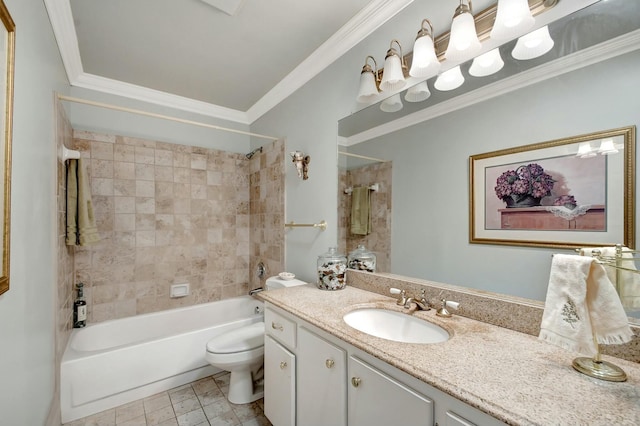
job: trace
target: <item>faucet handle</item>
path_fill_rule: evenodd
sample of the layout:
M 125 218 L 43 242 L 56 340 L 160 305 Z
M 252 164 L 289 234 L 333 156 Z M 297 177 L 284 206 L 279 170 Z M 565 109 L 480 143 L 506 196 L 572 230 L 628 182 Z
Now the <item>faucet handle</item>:
M 396 294 L 400 294 L 400 298 L 396 301 L 397 305 L 405 305 L 406 301 L 406 294 L 405 290 L 403 290 L 396 288 L 390 288 L 390 293 L 395 295 Z
M 448 301 L 444 298 L 441 299 L 442 304 L 441 308 L 437 310 L 436 314 L 437 316 L 446 317 L 451 317 L 452 315 L 447 309 L 447 307 L 452 309 L 457 310 L 459 306 L 459 303 L 457 302 L 452 301 Z

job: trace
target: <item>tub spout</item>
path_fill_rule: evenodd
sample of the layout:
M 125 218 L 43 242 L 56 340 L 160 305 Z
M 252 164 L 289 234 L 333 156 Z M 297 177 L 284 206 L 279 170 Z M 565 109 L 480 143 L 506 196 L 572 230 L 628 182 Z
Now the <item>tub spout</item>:
M 250 290 L 249 293 L 250 296 L 253 296 L 258 293 L 265 290 L 264 289 L 263 287 L 258 287 L 258 288 Z

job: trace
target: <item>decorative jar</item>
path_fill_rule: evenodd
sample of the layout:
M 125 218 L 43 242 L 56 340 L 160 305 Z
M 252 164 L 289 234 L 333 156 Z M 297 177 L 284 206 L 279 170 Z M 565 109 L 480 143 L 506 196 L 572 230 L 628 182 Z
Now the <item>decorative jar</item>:
M 338 253 L 337 248 L 331 247 L 328 252 L 319 256 L 317 262 L 318 280 L 317 284 L 318 288 L 325 290 L 336 290 L 343 289 L 346 285 L 346 280 L 347 258 L 345 255 Z
M 348 267 L 351 269 L 370 272 L 375 272 L 376 266 L 376 256 L 374 253 L 367 250 L 364 245 L 359 244 L 356 249 L 349 253 L 348 260 Z

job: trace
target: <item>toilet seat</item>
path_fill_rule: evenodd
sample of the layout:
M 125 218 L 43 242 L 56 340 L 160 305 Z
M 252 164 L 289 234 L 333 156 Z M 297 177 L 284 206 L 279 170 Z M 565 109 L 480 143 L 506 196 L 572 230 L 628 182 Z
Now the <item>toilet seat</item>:
M 247 326 L 226 332 L 215 337 L 207 343 L 206 347 L 207 353 L 218 354 L 230 354 L 249 351 L 253 351 L 260 348 L 264 345 L 264 322 L 258 322 Z

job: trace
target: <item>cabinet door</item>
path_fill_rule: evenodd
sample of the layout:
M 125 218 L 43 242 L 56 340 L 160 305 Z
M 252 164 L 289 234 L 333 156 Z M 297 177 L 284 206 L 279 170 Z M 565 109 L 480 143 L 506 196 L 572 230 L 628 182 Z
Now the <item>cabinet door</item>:
M 348 422 L 349 426 L 402 425 L 415 425 L 430 426 L 434 425 L 433 405 L 432 401 L 401 383 L 357 358 L 352 356 L 349 360 Z
M 298 331 L 297 370 L 297 415 L 298 425 L 311 426 L 346 426 L 346 388 L 347 371 L 346 364 L 346 354 L 344 350 L 330 343 L 300 326 Z
M 290 352 L 269 336 L 265 336 L 264 355 L 264 413 L 274 426 L 295 426 L 295 355 Z

